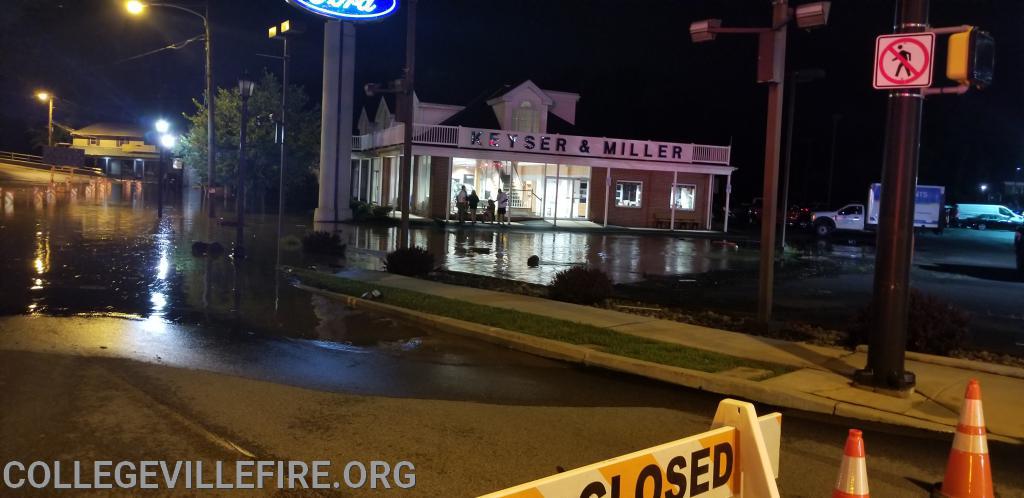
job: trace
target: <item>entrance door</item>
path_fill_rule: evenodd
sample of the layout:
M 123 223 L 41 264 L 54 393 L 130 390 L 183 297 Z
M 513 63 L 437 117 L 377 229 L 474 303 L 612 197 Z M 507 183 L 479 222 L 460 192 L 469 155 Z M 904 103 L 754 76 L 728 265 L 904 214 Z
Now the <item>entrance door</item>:
M 546 177 L 546 183 L 544 209 L 544 219 L 553 218 L 562 219 L 587 218 L 587 204 L 589 180 L 580 178 L 564 178 Z

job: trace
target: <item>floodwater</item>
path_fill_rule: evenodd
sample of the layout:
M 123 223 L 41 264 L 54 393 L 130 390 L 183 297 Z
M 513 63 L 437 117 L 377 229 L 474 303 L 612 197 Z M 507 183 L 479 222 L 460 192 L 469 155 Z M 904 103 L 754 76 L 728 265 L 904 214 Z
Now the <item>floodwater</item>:
M 0 347 L 120 357 L 175 366 L 203 369 L 311 388 L 378 395 L 565 406 L 663 406 L 680 401 L 666 387 L 650 382 L 563 364 L 348 307 L 338 302 L 294 287 L 276 269 L 278 263 L 310 268 L 380 267 L 376 241 L 387 237 L 388 228 L 363 229 L 347 226 L 342 230 L 354 250 L 349 258 L 310 256 L 300 251 L 300 236 L 311 229 L 303 217 L 287 217 L 280 259 L 275 249 L 277 221 L 275 216 L 248 215 L 244 234 L 249 258 L 237 266 L 227 257 L 194 257 L 190 249 L 193 241 L 217 240 L 230 249 L 236 228 L 208 222 L 195 191 L 168 198 L 163 219 L 157 219 L 152 189 L 116 183 L 55 189 L 0 184 Z M 230 210 L 218 205 L 230 220 Z

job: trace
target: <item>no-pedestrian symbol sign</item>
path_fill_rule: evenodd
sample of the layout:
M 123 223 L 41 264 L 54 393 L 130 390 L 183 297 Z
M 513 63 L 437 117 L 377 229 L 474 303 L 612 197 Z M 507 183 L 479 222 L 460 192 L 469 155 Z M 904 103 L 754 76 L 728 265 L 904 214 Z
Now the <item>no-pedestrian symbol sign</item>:
M 935 37 L 934 33 L 921 33 L 917 34 L 896 34 L 879 36 L 876 41 L 874 80 L 874 88 L 879 89 L 906 88 L 921 88 L 931 86 Z

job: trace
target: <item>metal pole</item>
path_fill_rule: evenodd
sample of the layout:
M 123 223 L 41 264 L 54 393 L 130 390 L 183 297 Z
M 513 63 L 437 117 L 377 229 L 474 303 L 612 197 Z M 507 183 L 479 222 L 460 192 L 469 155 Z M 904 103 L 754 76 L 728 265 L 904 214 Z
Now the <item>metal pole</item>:
M 216 157 L 215 110 L 214 76 L 212 66 L 212 47 L 211 32 L 209 20 L 209 0 L 208 0 L 203 18 L 205 35 L 205 56 L 206 90 L 205 98 L 208 115 L 208 145 L 207 191 L 208 215 L 211 221 L 215 216 L 215 208 L 209 193 L 214 184 L 214 173 Z M 209 223 L 208 231 L 212 228 Z
M 835 153 L 837 138 L 838 125 L 842 116 L 839 114 L 833 114 L 833 123 L 831 143 L 828 181 L 827 188 L 826 208 L 831 209 L 832 207 L 832 189 L 835 161 Z
M 915 375 L 905 369 L 905 353 L 910 293 L 909 279 L 913 253 L 913 222 L 920 141 L 920 130 L 924 97 L 918 89 L 890 90 L 888 103 L 886 137 L 874 285 L 875 314 L 866 368 L 855 372 L 854 380 L 858 383 L 886 389 L 905 390 L 913 388 L 916 382 Z M 926 31 L 928 23 L 929 0 L 900 0 L 896 12 L 895 33 L 909 33 Z
M 611 177 L 610 173 L 611 167 L 606 167 L 605 191 L 604 202 L 604 206 L 603 227 L 607 229 L 608 223 L 608 215 L 609 201 L 610 185 Z
M 409 186 L 413 156 L 413 149 L 412 145 L 414 112 L 415 57 L 416 15 L 417 0 L 409 0 L 407 14 L 406 55 L 406 61 L 405 74 L 403 82 L 403 94 L 405 103 L 403 107 L 404 137 L 404 149 L 399 179 L 400 183 L 399 193 L 400 197 L 399 203 L 401 211 L 400 236 L 400 248 L 407 248 L 409 243 Z
M 166 160 L 167 151 L 161 144 L 158 171 L 158 192 L 157 196 L 158 212 L 158 218 L 162 218 L 163 210 L 163 191 L 164 187 L 163 183 L 164 175 L 164 164 Z
M 278 138 L 280 142 L 279 177 L 279 200 L 277 226 L 277 244 L 276 249 L 275 260 L 279 265 L 280 261 L 281 242 L 283 229 L 283 215 L 285 194 L 284 191 L 284 183 L 286 159 L 286 111 L 288 87 L 288 64 L 289 60 L 288 43 L 288 38 L 283 36 L 282 79 L 282 87 L 281 108 L 279 120 L 279 131 Z
M 678 172 L 676 169 L 673 173 L 673 180 L 671 188 L 670 201 L 671 202 L 670 209 L 670 223 L 669 230 L 674 232 L 675 221 L 676 207 L 676 192 L 678 177 Z
M 784 86 L 786 39 L 789 14 L 788 2 L 784 0 L 776 0 L 773 4 L 772 26 L 778 26 L 771 35 L 761 37 L 761 43 L 771 43 L 772 47 L 761 47 L 761 53 L 771 54 L 773 63 L 772 71 L 773 77 L 768 81 L 768 96 L 764 180 L 763 188 L 758 310 L 758 320 L 764 323 L 771 319 L 773 299 L 775 244 L 777 205 L 779 155 L 781 128 L 781 108 Z
M 53 98 L 51 94 L 48 100 L 48 146 L 53 147 Z
M 556 185 L 555 190 L 553 220 L 553 226 L 557 227 L 558 214 L 557 212 L 559 196 L 560 170 L 560 164 L 556 164 L 556 176 L 555 181 Z
M 797 72 L 793 71 L 790 75 L 788 85 L 786 89 L 787 95 L 785 99 L 786 111 L 786 141 L 784 153 L 782 191 L 780 239 L 779 247 L 785 250 L 786 231 L 788 219 L 788 201 L 790 177 L 793 136 L 796 98 L 797 77 Z
M 244 213 L 245 209 L 244 188 L 244 182 L 246 163 L 247 130 L 248 114 L 248 101 L 249 97 L 243 93 L 241 97 L 241 116 L 240 131 L 239 154 L 236 189 L 237 223 L 236 229 L 235 260 L 236 263 L 244 257 L 244 250 L 243 246 L 244 236 Z

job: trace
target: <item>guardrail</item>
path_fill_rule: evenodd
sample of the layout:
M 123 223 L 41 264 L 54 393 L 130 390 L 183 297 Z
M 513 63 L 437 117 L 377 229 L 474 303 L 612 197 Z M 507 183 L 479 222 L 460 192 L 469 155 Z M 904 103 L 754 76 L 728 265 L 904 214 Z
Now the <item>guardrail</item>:
M 24 162 L 43 164 L 43 160 L 42 156 L 10 152 L 0 151 L 0 159 L 5 159 Z

